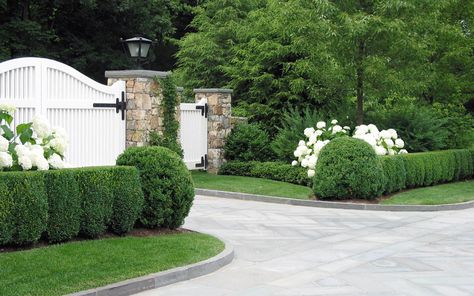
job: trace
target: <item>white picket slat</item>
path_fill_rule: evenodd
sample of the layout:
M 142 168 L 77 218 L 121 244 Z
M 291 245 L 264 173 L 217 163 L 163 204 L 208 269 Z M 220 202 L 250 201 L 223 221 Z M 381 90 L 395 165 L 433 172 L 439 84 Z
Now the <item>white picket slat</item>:
M 92 103 L 115 103 L 116 98 L 121 98 L 122 92 L 125 92 L 125 81 L 119 81 L 111 86 L 100 84 L 69 66 L 56 61 L 42 58 L 19 58 L 0 63 L 0 103 L 10 103 L 17 107 L 14 124 L 30 121 L 37 114 L 41 114 L 47 117 L 53 126 L 62 126 L 68 132 L 70 143 L 65 156 L 66 161 L 74 166 L 87 166 L 114 165 L 116 158 L 125 148 L 125 121 L 121 119 L 121 113 L 116 113 L 115 108 L 94 108 Z
M 199 166 L 207 157 L 207 136 L 208 128 L 207 123 L 207 118 L 201 109 L 197 109 L 197 106 L 207 107 L 207 99 L 203 98 L 199 102 L 194 104 L 188 103 L 180 103 L 180 141 L 184 154 L 184 161 L 189 170 L 205 169 L 205 166 Z

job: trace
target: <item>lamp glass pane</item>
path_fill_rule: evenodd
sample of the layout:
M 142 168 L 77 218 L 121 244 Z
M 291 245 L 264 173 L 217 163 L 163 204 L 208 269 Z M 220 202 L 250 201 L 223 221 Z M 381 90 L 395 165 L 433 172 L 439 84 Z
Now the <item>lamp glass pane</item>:
M 127 42 L 127 45 L 129 50 L 130 56 L 134 58 L 138 57 L 139 53 L 139 42 Z M 143 49 L 142 52 L 143 54 Z
M 142 43 L 141 48 L 141 56 L 142 58 L 146 58 L 148 54 L 148 52 L 150 48 L 150 43 Z

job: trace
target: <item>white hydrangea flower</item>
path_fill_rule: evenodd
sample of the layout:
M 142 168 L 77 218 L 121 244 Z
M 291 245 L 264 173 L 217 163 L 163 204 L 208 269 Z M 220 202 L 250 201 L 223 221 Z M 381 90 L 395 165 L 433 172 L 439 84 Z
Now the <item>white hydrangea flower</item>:
M 316 126 L 318 129 L 322 129 L 326 127 L 326 122 L 322 121 L 319 121 L 316 125 Z
M 396 151 L 392 149 L 388 149 L 388 155 L 395 155 L 396 153 L 394 152 Z
M 60 155 L 54 153 L 48 158 L 48 162 L 51 167 L 55 169 L 60 169 L 64 168 L 64 163 Z
M 32 128 L 38 137 L 43 138 L 44 138 L 50 135 L 50 126 L 48 121 L 43 116 L 39 115 L 38 115 L 33 118 L 32 124 Z
M 390 137 L 393 139 L 397 139 L 398 137 L 396 130 L 392 129 L 390 129 L 386 130 L 390 133 Z
M 304 168 L 308 167 L 308 158 L 307 160 L 306 158 L 301 161 L 301 166 Z
M 309 138 L 315 131 L 316 130 L 312 127 L 308 128 L 307 127 L 304 131 L 304 135 Z
M 310 178 L 314 177 L 315 173 L 315 170 L 311 169 L 309 169 L 307 173 L 309 178 Z
M 406 154 L 409 152 L 405 149 L 401 149 L 399 152 L 399 154 Z
M 301 157 L 302 154 L 300 150 L 296 149 L 298 150 L 295 150 L 293 154 L 294 154 L 294 156 L 298 158 Z
M 0 152 L 0 167 L 6 168 L 7 167 L 12 167 L 13 163 L 13 159 L 11 155 L 9 153 L 5 152 Z
M 32 162 L 29 156 L 24 155 L 20 157 L 19 156 L 18 161 L 19 165 L 23 168 L 22 169 L 26 171 L 31 169 L 32 167 Z
M 0 136 L 0 152 L 4 152 L 8 151 L 9 145 L 10 144 L 8 140 L 2 136 Z
M 332 129 L 332 133 L 334 134 L 338 132 L 341 132 L 343 130 L 341 126 L 339 125 L 334 125 Z
M 309 145 L 313 145 L 315 142 L 316 144 L 317 138 L 318 137 L 314 132 L 309 138 L 309 142 L 308 140 Z
M 298 146 L 305 146 L 306 144 L 304 140 L 300 140 L 298 144 Z
M 65 129 L 61 127 L 55 126 L 54 128 L 53 126 L 52 132 L 55 138 L 60 138 L 68 140 L 68 135 Z
M 24 156 L 29 157 L 30 151 L 28 147 L 20 144 L 20 145 L 15 146 L 15 152 L 16 152 L 18 157 L 22 157 Z
M 384 147 L 380 146 L 376 146 L 375 149 L 376 154 L 379 155 L 385 155 L 387 154 L 387 150 Z
M 9 114 L 9 115 L 13 116 L 16 110 L 16 107 L 10 104 L 9 104 L 4 103 L 0 104 L 0 110 L 2 110 Z
M 298 161 L 294 160 L 293 160 L 291 164 L 292 166 L 296 166 L 298 163 Z
M 335 119 L 334 118 L 331 122 L 332 125 L 336 125 L 338 122 L 339 121 Z
M 368 126 L 363 124 L 364 125 L 360 125 L 356 127 L 355 131 L 355 135 L 362 135 L 368 133 L 369 129 L 368 130 Z
M 311 155 L 308 159 L 308 166 L 310 169 L 314 169 L 316 165 L 317 161 L 317 157 L 315 155 Z
M 348 131 L 348 130 L 352 129 L 348 126 L 344 126 L 343 129 Z
M 49 146 L 55 150 L 57 152 L 63 156 L 67 148 L 67 143 L 65 139 L 59 138 L 54 138 L 49 142 Z
M 37 169 L 41 171 L 42 170 L 48 170 L 49 168 L 49 164 L 47 160 L 43 157 L 41 158 L 37 158 L 36 161 L 36 165 Z
M 395 140 L 395 144 L 397 148 L 404 148 L 405 143 L 404 142 L 402 139 L 399 138 Z
M 392 139 L 386 139 L 385 137 L 384 141 L 387 146 L 387 148 L 391 149 L 391 148 L 395 146 L 395 144 Z
M 391 132 L 390 132 L 387 130 L 384 130 L 380 131 L 380 137 L 384 139 L 388 139 L 392 138 L 392 136 Z

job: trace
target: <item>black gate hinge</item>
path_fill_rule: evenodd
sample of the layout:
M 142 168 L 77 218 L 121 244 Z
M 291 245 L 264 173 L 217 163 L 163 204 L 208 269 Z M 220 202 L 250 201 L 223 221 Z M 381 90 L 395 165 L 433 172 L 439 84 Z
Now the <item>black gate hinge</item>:
M 205 105 L 198 105 L 197 104 L 196 109 L 201 110 L 201 115 L 205 117 L 206 119 L 208 116 L 208 105 L 206 102 Z
M 196 168 L 202 168 L 207 169 L 208 165 L 208 156 L 206 153 L 205 155 L 201 157 L 201 162 L 195 165 Z

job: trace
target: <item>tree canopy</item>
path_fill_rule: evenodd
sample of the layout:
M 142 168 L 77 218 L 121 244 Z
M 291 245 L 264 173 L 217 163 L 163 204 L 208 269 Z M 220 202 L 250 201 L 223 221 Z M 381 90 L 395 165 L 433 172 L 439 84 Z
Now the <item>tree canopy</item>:
M 251 104 L 261 103 L 274 109 L 283 109 L 293 106 L 318 108 L 324 110 L 333 110 L 346 104 L 357 106 L 357 121 L 362 122 L 365 109 L 396 97 L 415 97 L 423 102 L 464 103 L 474 98 L 472 82 L 474 78 L 474 42 L 472 34 L 474 2 L 466 0 L 441 1 L 433 0 L 390 1 L 376 0 L 293 0 L 284 1 L 270 0 L 263 1 L 243 0 L 236 1 L 210 0 L 197 11 L 192 25 L 197 32 L 187 34 L 180 42 L 180 50 L 177 56 L 182 82 L 190 86 L 232 87 L 238 100 Z M 212 13 L 212 7 L 218 7 L 220 14 Z

